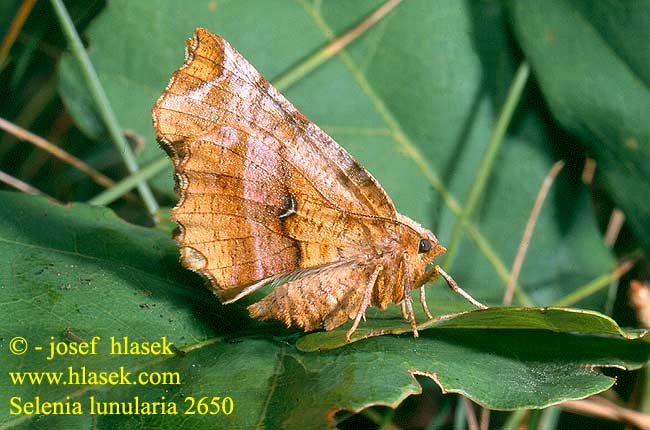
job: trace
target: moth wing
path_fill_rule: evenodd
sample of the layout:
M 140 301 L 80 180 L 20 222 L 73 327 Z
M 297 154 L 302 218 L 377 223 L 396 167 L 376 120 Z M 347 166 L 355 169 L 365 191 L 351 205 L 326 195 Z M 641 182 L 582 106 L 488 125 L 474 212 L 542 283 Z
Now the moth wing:
M 249 306 L 248 309 L 252 317 L 264 320 L 278 320 L 289 326 L 298 326 L 307 331 L 323 328 L 330 330 L 355 317 L 357 313 L 364 294 L 364 287 L 368 283 L 374 268 L 370 265 L 360 265 L 353 263 L 349 263 L 318 273 L 309 273 L 297 279 L 282 284 L 277 287 L 260 301 Z
M 383 218 L 395 219 L 396 213 L 392 201 L 373 177 L 348 153 L 302 114 L 260 75 L 247 61 L 224 40 L 204 29 L 197 29 L 194 38 L 188 40 L 185 64 L 175 72 L 169 84 L 153 108 L 154 124 L 158 139 L 174 163 L 181 202 L 172 210 L 172 218 L 180 225 L 176 237 L 181 247 L 181 257 L 185 266 L 204 275 L 223 301 L 232 301 L 287 274 L 304 274 L 301 269 L 325 267 L 338 262 L 356 261 L 372 249 L 371 231 L 363 217 L 370 223 Z
M 228 42 L 204 29 L 198 28 L 194 38 L 187 41 L 185 64 L 174 73 L 167 87 L 153 108 L 153 118 L 158 139 L 171 154 L 175 165 L 182 163 L 191 147 L 188 143 L 193 139 L 210 131 L 218 125 L 228 125 L 236 129 L 248 128 L 255 132 L 250 137 L 259 141 L 253 149 L 262 152 L 261 156 L 270 151 L 281 151 L 288 162 L 298 167 L 316 189 L 321 191 L 322 197 L 334 207 L 342 207 L 354 212 L 395 218 L 396 214 L 392 201 L 379 184 L 349 153 L 301 113 L 250 65 Z M 323 172 L 321 166 L 328 166 Z

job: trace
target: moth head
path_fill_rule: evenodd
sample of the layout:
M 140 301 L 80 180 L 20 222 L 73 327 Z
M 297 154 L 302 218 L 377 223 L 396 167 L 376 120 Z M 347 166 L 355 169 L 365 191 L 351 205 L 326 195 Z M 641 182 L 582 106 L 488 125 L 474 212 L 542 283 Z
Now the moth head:
M 441 245 L 436 237 L 433 233 L 416 222 L 405 216 L 398 214 L 398 219 L 412 229 L 415 233 L 413 243 L 409 244 L 409 245 L 426 265 L 432 262 L 434 258 L 446 252 L 446 248 Z
M 420 237 L 417 246 L 417 251 L 420 258 L 426 263 L 430 263 L 438 256 L 446 252 L 446 248 L 440 244 L 434 234 L 430 231 L 426 229 L 422 228 L 419 232 Z

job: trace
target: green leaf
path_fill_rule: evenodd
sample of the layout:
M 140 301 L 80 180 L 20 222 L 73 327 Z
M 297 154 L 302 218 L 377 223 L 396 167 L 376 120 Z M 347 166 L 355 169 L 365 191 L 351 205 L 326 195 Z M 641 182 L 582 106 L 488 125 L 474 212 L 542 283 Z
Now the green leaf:
M 624 212 L 631 228 L 646 251 L 650 251 L 650 208 L 647 203 L 650 187 L 650 72 L 648 65 L 650 50 L 647 40 L 650 35 L 650 2 L 635 2 L 572 0 L 555 0 L 542 2 L 526 0 L 509 2 L 516 35 L 526 55 L 532 64 L 535 75 L 554 115 L 563 126 L 578 137 L 597 161 L 598 176 L 616 203 Z
M 265 428 L 330 428 L 334 412 L 341 409 L 357 411 L 376 403 L 396 407 L 404 398 L 421 390 L 414 375 L 430 376 L 449 392 L 459 392 L 490 408 L 541 407 L 567 399 L 579 398 L 607 389 L 615 381 L 594 369 L 603 366 L 639 368 L 650 356 L 647 338 L 624 337 L 612 321 L 595 313 L 555 309 L 543 310 L 498 309 L 464 314 L 428 329 L 424 324 L 420 339 L 410 335 L 377 337 L 319 353 L 301 352 L 295 345 L 297 332 L 250 320 L 241 305 L 222 306 L 202 285 L 201 281 L 180 267 L 176 246 L 165 231 L 128 225 L 108 210 L 77 204 L 65 208 L 40 198 L 3 191 L 0 220 L 0 313 L 13 316 L 3 322 L 0 361 L 1 373 L 25 371 L 80 371 L 114 371 L 123 366 L 126 372 L 179 372 L 181 385 L 93 385 L 12 384 L 7 376 L 0 383 L 0 427 L 25 429 L 35 423 L 36 416 L 10 415 L 8 407 L 11 398 L 20 397 L 20 405 L 31 400 L 81 402 L 85 415 L 38 415 L 38 426 L 50 427 L 174 428 L 187 421 L 188 397 L 231 397 L 235 405 L 232 415 L 192 416 L 193 427 Z M 91 395 L 98 401 L 163 401 L 177 404 L 180 415 L 89 415 Z M 110 337 L 152 342 L 167 337 L 181 352 L 170 356 L 110 355 Z M 47 360 L 50 341 L 89 341 L 99 335 L 96 355 L 70 355 Z M 32 348 L 23 355 L 10 355 L 7 343 L 16 336 L 24 336 Z M 311 334 L 297 343 L 303 345 L 324 334 Z
M 493 307 L 488 309 L 462 312 L 440 316 L 432 320 L 426 321 L 418 325 L 418 330 L 435 329 L 459 329 L 546 330 L 558 333 L 617 337 L 631 340 L 642 339 L 650 343 L 650 337 L 644 332 L 624 332 L 611 318 L 597 312 L 570 308 L 519 308 L 509 307 L 505 308 Z M 306 352 L 333 349 L 346 345 L 345 336 L 346 331 L 341 328 L 328 332 L 318 332 L 304 336 L 296 343 L 299 349 Z M 410 324 L 406 322 L 396 323 L 394 319 L 385 319 L 365 325 L 356 331 L 351 338 L 350 342 L 386 334 L 402 334 L 411 332 Z

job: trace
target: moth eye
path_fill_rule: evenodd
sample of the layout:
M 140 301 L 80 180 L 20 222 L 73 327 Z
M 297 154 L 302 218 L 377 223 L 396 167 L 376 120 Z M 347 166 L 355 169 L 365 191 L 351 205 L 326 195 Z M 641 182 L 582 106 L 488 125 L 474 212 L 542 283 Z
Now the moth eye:
M 421 239 L 419 243 L 419 246 L 418 253 L 425 253 L 429 251 L 432 247 L 431 242 L 427 239 Z

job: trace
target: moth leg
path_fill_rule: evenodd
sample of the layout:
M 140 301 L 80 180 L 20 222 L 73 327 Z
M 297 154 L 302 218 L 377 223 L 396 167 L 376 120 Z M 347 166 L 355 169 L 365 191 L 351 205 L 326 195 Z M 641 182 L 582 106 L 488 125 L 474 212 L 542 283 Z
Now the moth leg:
M 356 330 L 362 317 L 363 317 L 365 322 L 365 312 L 370 303 L 371 299 L 372 291 L 380 273 L 383 269 L 383 265 L 378 265 L 375 269 L 371 276 L 364 292 L 363 298 L 357 314 L 355 318 L 352 326 L 346 334 L 346 342 L 349 342 L 351 336 Z
M 421 278 L 417 280 L 417 286 L 422 286 L 427 283 L 437 278 L 438 276 L 438 272 L 437 272 L 435 267 L 429 270 L 423 274 Z
M 412 305 L 411 286 L 408 280 L 408 266 L 407 255 L 405 252 L 403 255 L 403 265 L 402 263 L 403 271 L 404 299 L 408 313 L 410 322 L 414 337 L 418 337 L 419 335 L 416 324 L 415 317 Z
M 406 305 L 404 300 L 403 299 L 400 303 L 402 316 L 404 320 L 408 320 L 408 316 L 406 308 Z
M 411 292 L 410 286 L 405 283 L 404 288 L 405 300 L 410 322 L 414 337 L 418 337 L 419 335 L 417 328 L 415 317 L 412 305 L 412 301 Z
M 421 278 L 417 280 L 416 286 L 419 286 L 420 290 L 420 298 L 421 304 L 425 313 L 429 319 L 433 319 L 433 317 L 427 306 L 424 285 L 434 279 L 437 278 L 438 274 L 434 267 L 423 274 Z
M 429 320 L 434 318 L 428 308 L 426 300 L 425 289 L 424 285 L 423 284 L 420 288 L 420 298 L 421 304 L 425 313 Z
M 488 307 L 474 299 L 474 298 L 458 286 L 454 279 L 441 268 L 440 266 L 436 265 L 433 269 L 438 273 L 444 278 L 451 290 L 460 295 L 473 305 L 481 309 L 487 309 Z

